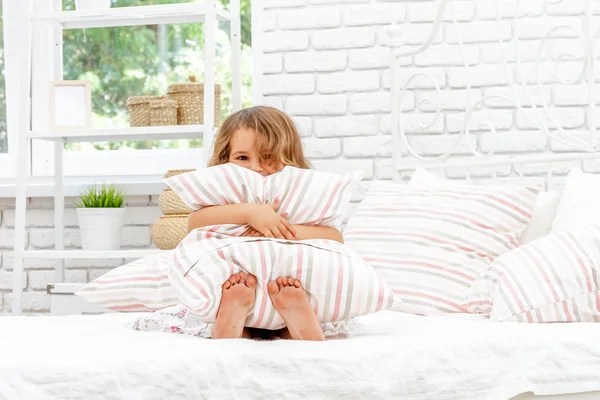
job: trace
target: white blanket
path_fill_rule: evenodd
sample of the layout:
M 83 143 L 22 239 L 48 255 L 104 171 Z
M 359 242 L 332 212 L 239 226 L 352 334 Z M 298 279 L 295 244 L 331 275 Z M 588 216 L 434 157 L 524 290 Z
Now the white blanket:
M 0 399 L 16 400 L 39 399 L 133 400 L 222 399 L 437 399 L 504 400 L 523 392 L 533 391 L 537 394 L 569 393 L 600 390 L 600 324 L 538 325 L 494 323 L 477 316 L 421 317 L 391 312 L 384 312 L 359 318 L 362 327 L 352 332 L 349 338 L 316 343 L 287 341 L 207 340 L 185 335 L 139 332 L 124 328 L 135 316 L 124 314 L 97 316 L 0 318 Z

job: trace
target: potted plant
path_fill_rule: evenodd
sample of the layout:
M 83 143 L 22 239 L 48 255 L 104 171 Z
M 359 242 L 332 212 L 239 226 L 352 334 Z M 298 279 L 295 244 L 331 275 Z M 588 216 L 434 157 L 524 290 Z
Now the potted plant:
M 106 9 L 110 8 L 111 4 L 111 0 L 76 0 L 76 9 L 79 11 Z
M 93 186 L 80 194 L 78 203 L 76 203 L 80 229 L 82 248 L 85 250 L 94 250 L 98 251 L 107 250 L 118 250 L 120 247 L 124 213 L 125 209 L 123 208 L 125 196 L 123 192 L 117 189 L 112 185 L 103 184 L 100 188 Z

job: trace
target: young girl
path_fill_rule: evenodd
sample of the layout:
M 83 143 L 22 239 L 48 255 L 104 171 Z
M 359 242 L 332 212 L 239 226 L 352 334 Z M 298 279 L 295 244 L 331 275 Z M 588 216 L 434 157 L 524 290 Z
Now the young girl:
M 224 122 L 215 139 L 214 150 L 209 166 L 231 163 L 247 168 L 265 176 L 278 172 L 286 166 L 309 169 L 309 164 L 303 153 L 300 137 L 293 122 L 286 114 L 272 107 L 259 106 L 242 110 L 232 115 Z M 286 339 L 324 341 L 324 334 L 300 281 L 290 277 L 280 277 L 269 283 L 267 289 L 274 306 L 286 322 L 287 328 L 277 332 L 252 330 L 243 326 L 254 301 L 257 281 L 255 276 L 239 273 L 233 275 L 223 283 L 221 300 L 212 334 L 212 338 L 244 338 L 278 336 Z M 193 212 L 189 219 L 188 231 L 206 226 L 225 224 L 247 224 L 250 228 L 241 236 L 278 238 L 291 240 L 324 239 L 343 241 L 341 233 L 335 229 L 327 227 L 292 225 L 276 212 L 280 204 L 237 204 L 209 207 Z

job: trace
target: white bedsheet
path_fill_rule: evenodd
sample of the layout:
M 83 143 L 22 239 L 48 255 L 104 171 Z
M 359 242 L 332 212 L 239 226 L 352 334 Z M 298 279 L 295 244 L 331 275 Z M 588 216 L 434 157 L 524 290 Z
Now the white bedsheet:
M 285 341 L 263 342 L 240 340 L 208 340 L 173 334 L 130 331 L 123 326 L 134 317 L 121 314 L 97 316 L 0 318 L 0 399 L 84 399 L 139 400 L 168 399 L 416 399 L 460 399 L 505 400 L 520 393 L 555 394 L 600 390 L 600 324 L 536 325 L 493 323 L 476 316 L 459 316 L 428 318 L 390 312 L 360 318 L 363 326 L 349 338 L 317 343 Z

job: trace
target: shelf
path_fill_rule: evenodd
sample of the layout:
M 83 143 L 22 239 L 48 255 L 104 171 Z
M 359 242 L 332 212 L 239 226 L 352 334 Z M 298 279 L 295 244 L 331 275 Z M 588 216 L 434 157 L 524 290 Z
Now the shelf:
M 169 24 L 192 23 L 204 22 L 207 14 L 215 9 L 217 21 L 227 21 L 231 18 L 229 12 L 216 9 L 216 5 L 212 2 L 200 2 L 144 6 L 121 7 L 115 8 L 96 10 L 55 12 L 32 15 L 31 20 L 61 25 L 63 29 L 97 28 L 106 27 Z
M 51 140 L 50 141 L 62 140 L 66 142 L 92 142 L 115 141 L 137 141 L 160 140 L 193 139 L 198 139 L 202 138 L 204 130 L 204 125 L 178 125 L 174 126 L 160 126 L 108 129 L 82 129 L 26 132 L 25 135 L 27 139 Z
M 130 259 L 141 258 L 159 253 L 162 250 L 156 249 L 149 249 L 139 250 L 134 249 L 130 250 L 100 251 L 70 250 L 41 250 L 25 251 L 23 259 Z

